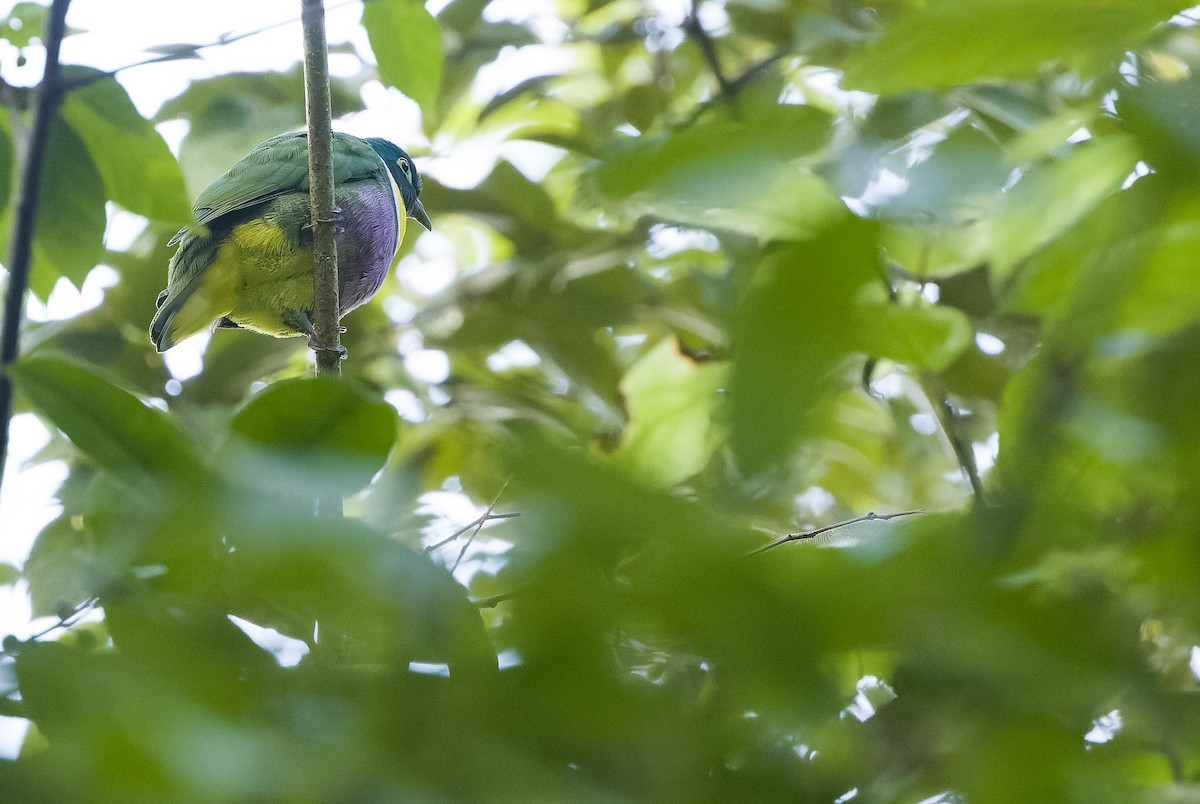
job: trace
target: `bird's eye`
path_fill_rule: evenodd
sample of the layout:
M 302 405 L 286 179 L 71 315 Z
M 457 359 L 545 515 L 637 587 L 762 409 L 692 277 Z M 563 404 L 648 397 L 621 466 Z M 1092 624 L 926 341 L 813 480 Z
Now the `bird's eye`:
M 404 159 L 399 159 L 398 164 L 405 176 L 411 178 L 411 169 L 410 165 L 408 161 Z

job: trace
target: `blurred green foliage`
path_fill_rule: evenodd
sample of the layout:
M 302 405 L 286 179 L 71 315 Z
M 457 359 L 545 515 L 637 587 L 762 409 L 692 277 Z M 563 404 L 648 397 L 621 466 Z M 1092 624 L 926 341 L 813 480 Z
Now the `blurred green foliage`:
M 309 380 L 304 344 L 221 330 L 208 342 L 199 374 L 163 362 L 144 333 L 188 196 L 264 137 L 302 124 L 301 74 L 233 73 L 195 82 L 148 122 L 111 78 L 71 93 L 52 137 L 31 293 L 44 301 L 61 279 L 80 287 L 99 264 L 116 276 L 100 306 L 63 320 L 27 322 L 15 378 L 20 411 L 36 413 L 54 433 L 37 461 L 67 461 L 61 515 L 43 530 L 22 570 L 0 564 L 0 584 L 27 583 L 36 614 L 64 621 L 38 640 L 6 639 L 0 661 L 3 709 L 33 722 L 19 759 L 0 761 L 0 791 L 11 801 L 773 800 L 842 802 L 1191 801 L 1200 799 L 1200 254 L 1199 32 L 1186 4 L 1137 0 L 700 0 L 693 9 L 645 0 L 512 2 L 367 0 L 359 65 L 331 88 L 338 117 L 361 111 L 375 78 L 406 95 L 428 141 L 402 143 L 420 159 L 434 232 L 411 236 L 379 298 L 347 318 L 345 382 Z M 0 121 L 0 192 L 9 186 L 25 111 L 8 95 Z M 772 539 L 865 514 L 921 510 L 921 515 L 857 524 L 749 556 Z M 0 33 L 15 48 L 35 47 L 39 7 L 21 2 Z M 105 222 L 120 209 L 146 219 L 128 248 L 104 245 Z M 314 520 L 310 500 L 323 487 L 348 494 L 344 522 Z M 152 123 L 188 121 L 177 162 Z

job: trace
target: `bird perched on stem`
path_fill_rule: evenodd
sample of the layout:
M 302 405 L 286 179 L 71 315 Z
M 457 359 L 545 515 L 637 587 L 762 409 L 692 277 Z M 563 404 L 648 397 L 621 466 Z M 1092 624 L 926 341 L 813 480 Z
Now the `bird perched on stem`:
M 159 353 L 194 335 L 213 327 L 241 327 L 277 337 L 308 335 L 311 346 L 315 337 L 311 317 L 313 298 L 312 234 L 310 220 L 307 137 L 303 132 L 277 136 L 259 145 L 199 195 L 193 209 L 196 226 L 183 229 L 170 241 L 180 246 L 169 262 L 167 288 L 158 296 L 158 309 L 150 324 L 150 336 Z M 366 302 L 379 290 L 404 236 L 409 216 L 429 230 L 432 225 L 419 198 L 422 182 L 409 155 L 388 140 L 333 133 L 333 150 L 340 317 Z

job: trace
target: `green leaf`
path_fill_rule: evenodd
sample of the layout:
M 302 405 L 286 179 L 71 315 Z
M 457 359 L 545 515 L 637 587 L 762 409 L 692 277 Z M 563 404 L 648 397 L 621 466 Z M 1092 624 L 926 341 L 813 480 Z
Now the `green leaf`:
M 107 220 L 105 205 L 107 198 L 102 180 L 84 144 L 70 127 L 60 119 L 51 127 L 38 210 L 30 288 L 41 298 L 46 298 L 60 276 L 65 277 L 78 287 L 104 256 L 104 237 Z M 12 213 L 10 208 L 3 223 L 5 249 L 7 253 Z
M 58 357 L 32 356 L 21 360 L 9 367 L 8 372 L 19 390 L 84 453 L 107 469 L 143 481 L 146 475 L 192 482 L 204 472 L 203 464 L 190 438 L 163 412 L 148 405 L 132 393 L 106 379 L 94 369 Z
M 850 350 L 855 327 L 851 317 L 854 297 L 862 285 L 876 275 L 878 258 L 878 227 L 848 216 L 816 237 L 777 252 L 759 267 L 756 282 L 738 311 L 733 324 L 734 361 L 730 389 L 732 412 L 731 444 L 745 472 L 759 473 L 789 456 L 804 431 L 806 414 L 818 399 L 830 372 Z
M 1119 189 L 1136 164 L 1139 154 L 1131 138 L 1123 135 L 1075 146 L 1065 158 L 1046 162 L 1027 172 L 1006 195 L 1006 203 L 991 224 L 994 281 L 1002 285 L 1020 261 L 1061 234 L 1110 194 Z
M 434 18 L 418 0 L 375 0 L 364 5 L 362 20 L 378 64 L 381 77 L 385 83 L 395 87 L 419 104 L 426 118 L 431 118 L 434 112 L 441 79 L 444 58 L 440 31 Z
M 495 671 L 496 656 L 484 631 L 478 610 L 469 603 L 466 591 L 446 570 L 431 559 L 373 531 L 354 519 L 326 522 L 310 520 L 306 522 L 269 523 L 236 529 L 235 554 L 224 589 L 238 615 L 302 638 L 310 638 L 314 619 L 320 621 L 321 633 L 345 634 L 358 661 L 383 659 L 404 666 L 411 660 L 449 663 L 452 674 Z
M 234 417 L 226 462 L 248 481 L 286 490 L 290 486 L 318 488 L 327 482 L 347 492 L 366 486 L 385 463 L 398 435 L 398 416 L 389 404 L 346 383 L 304 378 L 276 383 L 256 396 Z
M 1163 175 L 1194 183 L 1200 173 L 1200 79 L 1191 77 L 1178 81 L 1158 81 L 1143 75 L 1136 85 L 1121 86 L 1115 106 L 1124 128 L 1137 139 L 1145 159 L 1152 168 Z
M 90 583 L 86 563 L 86 539 L 83 531 L 72 526 L 71 517 L 63 516 L 50 523 L 38 534 L 24 567 L 24 575 L 28 578 L 33 617 L 52 615 L 64 608 L 72 608 L 96 592 L 94 584 Z
M 710 228 L 723 228 L 767 239 L 804 237 L 834 217 L 841 206 L 826 185 L 795 162 L 825 145 L 831 132 L 829 115 L 810 106 L 780 106 L 749 121 L 718 119 L 670 133 L 620 140 L 608 148 L 594 174 L 595 186 L 604 195 L 619 201 L 625 214 L 656 216 L 680 223 Z
M 0 586 L 8 586 L 14 584 L 21 576 L 21 571 L 16 567 L 11 564 L 5 563 L 0 563 Z
M 1156 27 L 1189 5 L 1178 0 L 1063 0 L 1051 4 L 1040 0 L 934 0 L 906 5 L 896 18 L 885 24 L 881 38 L 848 60 L 845 87 L 881 94 L 962 84 L 991 79 L 1036 77 L 1046 62 L 1058 61 L 1085 74 L 1117 63 L 1127 50 L 1144 41 Z
M 48 7 L 37 2 L 18 2 L 12 9 L 4 23 L 0 27 L 0 36 L 16 47 L 23 48 L 27 47 L 34 38 L 40 38 L 43 34 Z
M 166 144 L 150 122 L 139 114 L 122 85 L 115 79 L 86 68 L 71 68 L 64 73 L 67 80 L 96 79 L 92 83 L 71 92 L 63 103 L 61 114 L 86 147 L 112 201 L 135 213 L 152 219 L 183 223 L 190 220 L 190 206 L 181 170 Z
M 871 355 L 888 358 L 911 367 L 938 371 L 946 368 L 972 343 L 973 329 L 966 315 L 958 310 L 936 305 L 904 306 L 886 303 L 862 305 L 855 313 L 853 337 L 861 350 Z
M 654 486 L 669 488 L 700 472 L 724 438 L 725 428 L 717 415 L 724 405 L 720 394 L 728 373 L 728 366 L 722 363 L 698 363 L 681 354 L 673 339 L 666 339 L 644 355 L 627 371 L 620 385 L 629 413 L 629 423 L 624 432 L 617 459 L 629 467 L 634 475 Z

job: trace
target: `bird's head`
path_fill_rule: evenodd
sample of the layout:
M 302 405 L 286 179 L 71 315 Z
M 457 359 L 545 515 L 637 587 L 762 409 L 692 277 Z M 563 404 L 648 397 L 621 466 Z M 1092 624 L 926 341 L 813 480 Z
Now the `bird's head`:
M 382 159 L 400 192 L 408 216 L 413 218 L 428 230 L 432 230 L 432 224 L 419 198 L 422 186 L 421 179 L 411 157 L 402 149 L 390 141 L 380 138 L 365 138 L 365 140 Z

